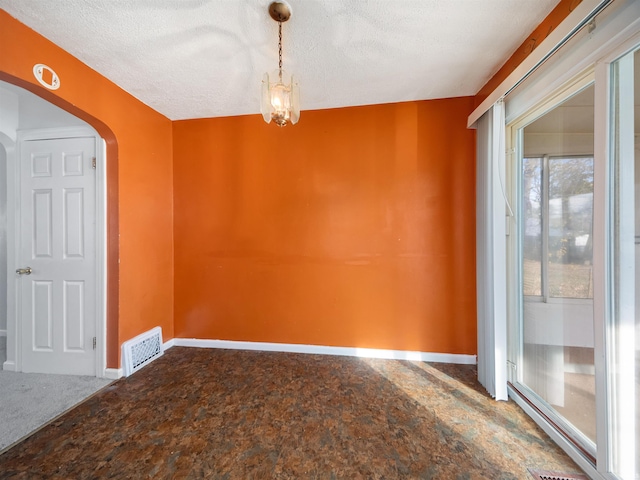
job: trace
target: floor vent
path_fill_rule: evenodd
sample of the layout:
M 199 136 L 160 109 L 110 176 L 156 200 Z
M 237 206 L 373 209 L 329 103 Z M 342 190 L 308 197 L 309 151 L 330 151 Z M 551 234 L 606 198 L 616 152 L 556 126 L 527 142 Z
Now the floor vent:
M 529 473 L 532 475 L 535 480 L 589 480 L 589 477 L 583 474 L 571 474 L 554 472 L 542 470 L 532 469 L 528 469 Z
M 142 368 L 149 363 L 162 355 L 163 351 L 162 332 L 161 327 L 156 327 L 125 342 L 123 348 L 124 375 L 128 376 Z

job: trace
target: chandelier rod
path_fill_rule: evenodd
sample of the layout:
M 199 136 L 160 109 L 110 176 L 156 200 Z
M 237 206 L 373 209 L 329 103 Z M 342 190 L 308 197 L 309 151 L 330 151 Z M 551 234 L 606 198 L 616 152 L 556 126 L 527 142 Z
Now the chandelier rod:
M 280 21 L 278 22 L 279 28 L 279 43 L 278 47 L 279 51 L 279 77 L 281 84 L 282 82 L 282 22 Z

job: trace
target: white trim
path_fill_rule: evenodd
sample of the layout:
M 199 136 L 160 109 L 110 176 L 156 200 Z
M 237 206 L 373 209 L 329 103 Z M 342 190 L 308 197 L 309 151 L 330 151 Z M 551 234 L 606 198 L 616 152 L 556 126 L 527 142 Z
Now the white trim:
M 18 143 L 0 135 L 7 154 L 6 169 L 7 187 L 6 191 L 7 211 L 7 256 L 6 260 L 7 272 L 7 318 L 7 345 L 6 360 L 3 365 L 3 370 L 12 371 L 19 371 L 16 361 L 20 353 L 17 335 L 15 318 L 18 313 L 16 309 L 19 302 L 17 289 L 13 280 L 15 273 L 15 252 L 19 242 L 16 215 L 18 204 L 18 194 L 16 186 L 19 181 L 18 170 L 16 166 L 18 155 Z M 10 144 L 5 142 L 9 140 Z
M 15 362 L 7 360 L 7 361 L 4 362 L 2 366 L 2 370 L 6 371 L 10 371 L 15 372 L 16 370 Z
M 0 337 L 6 337 L 7 335 L 7 330 L 5 329 L 1 329 L 0 332 Z
M 558 106 L 562 103 L 591 85 L 595 83 L 594 67 L 591 65 L 558 88 L 550 92 L 534 106 L 528 109 L 525 113 L 514 119 L 506 119 L 506 128 L 512 130 L 511 141 L 511 147 L 515 148 L 517 143 L 514 139 L 517 131 L 525 127 L 529 124 L 540 118 Z M 547 154 L 549 152 L 541 152 L 540 155 Z
M 521 407 L 528 416 L 532 418 L 537 425 L 575 462 L 591 479 L 605 479 L 595 468 L 572 444 L 552 426 L 549 423 L 545 418 L 541 416 L 539 412 L 533 408 L 518 394 L 509 385 L 508 389 L 510 398 L 515 401 L 517 405 Z
M 105 368 L 102 375 L 101 375 L 103 378 L 115 380 L 119 379 L 123 377 L 123 369 L 121 368 L 117 369 L 111 368 Z
M 584 24 L 585 20 L 591 17 L 605 5 L 609 3 L 609 0 L 583 0 L 540 44 L 521 64 L 516 67 L 513 71 L 469 116 L 467 124 L 468 128 L 472 127 L 483 114 L 494 104 L 508 93 L 525 78 L 537 68 L 551 55 Z
M 603 320 L 601 326 L 604 355 L 598 357 L 601 365 L 601 383 L 596 385 L 596 391 L 607 392 L 597 397 L 607 407 L 598 410 L 597 422 L 598 442 L 609 441 L 614 448 L 597 457 L 604 467 L 599 470 L 615 471 L 616 475 L 611 474 L 611 478 L 633 478 L 638 469 L 636 449 L 637 424 L 625 420 L 636 417 L 638 398 L 634 398 L 635 323 L 637 312 L 635 308 L 636 275 L 635 264 L 635 231 L 633 222 L 618 221 L 635 217 L 634 204 L 634 80 L 634 53 L 640 45 L 640 32 L 616 49 L 612 51 L 597 65 L 600 75 L 603 100 L 601 111 L 596 111 L 596 127 L 600 126 L 603 139 L 598 147 L 603 160 L 602 216 L 607 227 L 602 235 L 604 257 L 600 277 L 605 279 L 606 285 L 600 293 L 602 300 Z M 617 79 L 613 77 L 611 67 L 614 62 L 618 63 L 619 75 Z M 618 90 L 618 105 L 613 100 L 613 88 Z
M 84 125 L 78 126 L 51 128 L 24 130 L 19 130 L 17 133 L 17 143 L 21 141 L 39 140 L 58 139 L 62 139 L 78 137 L 94 137 L 99 136 L 95 130 L 88 124 Z
M 171 339 L 163 343 L 163 351 L 165 351 L 174 346 L 175 344 L 175 339 Z
M 175 338 L 169 342 L 173 342 L 173 346 L 186 347 L 244 350 L 329 355 L 401 360 L 422 361 L 426 362 L 449 363 L 475 365 L 477 361 L 476 355 L 456 354 L 411 351 L 348 347 L 296 344 L 215 340 L 188 338 Z
M 610 253 L 610 238 L 611 220 L 608 210 L 609 198 L 611 193 L 609 180 L 610 163 L 609 159 L 610 95 L 609 63 L 598 62 L 595 66 L 594 129 L 594 178 L 593 215 L 593 241 L 592 245 L 593 257 L 593 278 L 594 352 L 605 352 L 605 355 L 594 355 L 594 361 L 596 398 L 595 396 L 596 414 L 596 463 L 601 470 L 609 468 L 611 459 L 609 443 L 609 419 L 614 417 L 609 415 L 611 407 L 607 376 L 608 364 L 614 356 L 606 351 L 607 327 L 611 322 L 609 287 L 613 278 L 608 270 L 614 259 Z
M 97 351 L 96 362 L 96 376 L 100 377 L 107 369 L 107 280 L 108 273 L 107 262 L 107 150 L 106 141 L 96 134 L 96 179 L 95 204 L 96 272 L 96 299 L 95 304 L 96 326 L 96 347 Z

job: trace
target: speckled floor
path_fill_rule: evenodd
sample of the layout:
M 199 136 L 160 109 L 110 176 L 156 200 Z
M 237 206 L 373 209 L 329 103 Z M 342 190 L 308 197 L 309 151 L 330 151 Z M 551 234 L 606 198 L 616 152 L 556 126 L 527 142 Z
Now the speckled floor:
M 477 383 L 474 366 L 277 353 L 216 350 L 173 347 L 159 359 L 132 376 L 115 383 L 0 456 L 0 478 L 119 478 L 304 479 L 531 479 L 527 467 L 564 472 L 581 471 L 513 402 L 493 402 Z

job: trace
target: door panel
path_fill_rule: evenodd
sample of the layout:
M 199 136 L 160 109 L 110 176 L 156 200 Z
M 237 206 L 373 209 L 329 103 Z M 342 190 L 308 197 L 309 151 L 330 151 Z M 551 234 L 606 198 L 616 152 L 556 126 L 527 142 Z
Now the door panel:
M 20 210 L 21 242 L 19 256 L 22 268 L 31 267 L 31 273 L 18 276 L 21 305 L 22 370 L 26 372 L 95 375 L 95 353 L 93 342 L 95 335 L 95 178 L 92 162 L 95 155 L 95 140 L 92 136 L 62 139 L 24 141 L 21 152 L 21 199 Z
M 84 190 L 76 188 L 64 190 L 64 249 L 64 259 L 75 258 L 82 258 L 84 255 L 84 234 L 86 227 L 84 224 Z
M 520 129 L 519 169 L 520 186 L 519 229 L 521 241 L 520 268 L 523 277 L 520 295 L 521 319 L 519 329 L 522 333 L 520 350 L 522 361 L 520 382 L 526 395 L 572 438 L 593 455 L 596 449 L 595 364 L 594 360 L 593 267 L 594 119 L 594 85 L 590 84 L 576 89 Z
M 82 351 L 84 344 L 84 328 L 85 318 L 83 305 L 85 296 L 83 281 L 64 281 L 64 314 L 65 336 L 64 341 L 65 351 Z
M 52 335 L 53 329 L 52 320 L 53 316 L 52 307 L 53 282 L 49 281 L 32 281 L 32 298 L 33 312 L 32 316 L 33 340 L 32 347 L 34 351 L 43 352 L 51 352 L 53 349 Z
M 33 248 L 33 258 L 52 258 L 52 246 L 53 242 L 52 235 L 52 190 L 33 190 L 33 238 L 32 242 Z

